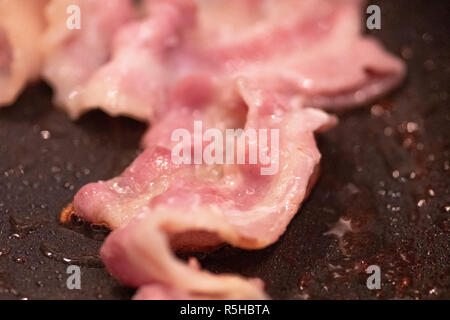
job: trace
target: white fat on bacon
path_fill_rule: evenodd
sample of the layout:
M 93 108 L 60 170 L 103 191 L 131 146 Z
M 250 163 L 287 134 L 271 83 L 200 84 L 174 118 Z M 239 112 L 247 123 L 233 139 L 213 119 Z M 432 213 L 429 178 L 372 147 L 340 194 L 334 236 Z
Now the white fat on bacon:
M 11 104 L 17 97 L 26 84 L 31 81 L 36 80 L 39 75 L 41 62 L 40 46 L 39 41 L 45 26 L 44 15 L 44 8 L 47 0 L 0 0 L 0 106 L 5 106 Z

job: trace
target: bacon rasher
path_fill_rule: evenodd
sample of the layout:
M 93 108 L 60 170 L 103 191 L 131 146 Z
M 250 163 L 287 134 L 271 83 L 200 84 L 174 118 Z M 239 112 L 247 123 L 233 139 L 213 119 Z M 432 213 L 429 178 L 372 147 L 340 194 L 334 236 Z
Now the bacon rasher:
M 335 123 L 336 119 L 317 109 L 304 108 L 296 99 L 284 100 L 269 92 L 254 88 L 241 78 L 237 84 L 239 92 L 248 107 L 245 129 L 253 128 L 280 129 L 280 150 L 271 155 L 271 161 L 279 161 L 279 171 L 273 175 L 261 175 L 260 165 L 183 165 L 176 167 L 171 162 L 169 149 L 161 147 L 147 149 L 122 176 L 103 185 L 94 184 L 81 190 L 75 200 L 75 211 L 82 212 L 92 206 L 103 209 L 96 214 L 107 219 L 121 217 L 126 213 L 135 218 L 112 233 L 107 239 L 101 251 L 102 258 L 111 273 L 124 284 L 141 287 L 136 298 L 157 298 L 166 295 L 171 298 L 191 298 L 236 299 L 265 298 L 261 282 L 232 275 L 214 275 L 200 269 L 198 265 L 185 264 L 173 256 L 172 250 L 190 251 L 195 250 L 208 251 L 226 243 L 246 249 L 259 249 L 274 243 L 284 231 L 313 184 L 317 175 L 320 156 L 314 140 L 314 132 L 325 130 Z M 118 189 L 124 190 L 119 203 L 113 200 Z M 247 145 L 258 143 L 250 138 Z M 100 205 L 98 199 L 108 199 Z

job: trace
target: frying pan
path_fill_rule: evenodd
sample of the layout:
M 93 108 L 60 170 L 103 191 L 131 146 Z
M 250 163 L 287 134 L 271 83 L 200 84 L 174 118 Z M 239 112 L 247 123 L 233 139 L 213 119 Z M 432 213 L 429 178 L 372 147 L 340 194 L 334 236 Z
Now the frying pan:
M 266 249 L 249 252 L 227 246 L 209 255 L 196 254 L 204 267 L 214 272 L 230 272 L 262 278 L 266 284 L 268 294 L 275 299 L 392 299 L 450 299 L 450 199 L 449 190 L 450 158 L 449 139 L 450 135 L 449 88 L 450 63 L 448 38 L 450 9 L 448 3 L 439 1 L 380 1 L 371 2 L 380 6 L 382 15 L 382 29 L 371 31 L 392 52 L 404 58 L 408 66 L 408 78 L 401 88 L 378 103 L 340 115 L 340 125 L 317 138 L 323 156 L 321 176 L 312 193 L 279 241 Z M 110 178 L 121 172 L 139 153 L 138 140 L 146 128 L 143 124 L 124 118 L 111 118 L 98 111 L 91 112 L 76 122 L 71 122 L 64 113 L 52 107 L 50 87 L 40 83 L 28 88 L 14 105 L 0 111 L 0 299 L 129 299 L 135 290 L 120 285 L 107 273 L 98 257 L 98 250 L 108 231 L 75 222 L 70 229 L 57 223 L 62 208 L 69 203 L 78 189 L 89 182 Z M 68 263 L 81 266 L 81 290 L 69 290 L 66 285 Z M 370 265 L 378 265 L 381 271 L 381 290 L 369 290 L 366 285 L 367 275 L 365 269 Z M 350 219 L 352 231 L 345 227 Z

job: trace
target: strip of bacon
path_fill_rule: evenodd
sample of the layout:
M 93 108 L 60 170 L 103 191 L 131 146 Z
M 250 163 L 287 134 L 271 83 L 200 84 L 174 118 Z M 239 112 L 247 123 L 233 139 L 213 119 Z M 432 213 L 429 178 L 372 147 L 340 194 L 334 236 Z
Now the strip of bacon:
M 158 121 L 158 115 L 165 112 L 169 98 L 179 82 L 201 70 L 222 84 L 225 88 L 230 87 L 236 77 L 243 76 L 251 78 L 267 76 L 272 82 L 303 95 L 307 106 L 335 108 L 346 108 L 363 104 L 378 97 L 398 84 L 404 76 L 404 66 L 398 59 L 385 52 L 375 41 L 360 35 L 361 0 L 318 1 L 314 0 L 204 1 L 183 0 L 149 0 L 149 16 L 142 21 L 137 21 L 121 29 L 114 41 L 112 59 L 94 72 L 86 83 L 85 89 L 74 112 L 78 114 L 98 106 L 111 115 L 124 115 L 147 121 Z
M 295 99 L 288 101 L 280 100 L 277 96 L 249 85 L 245 80 L 239 80 L 239 92 L 249 107 L 245 129 L 267 128 L 280 130 L 280 152 L 271 155 L 271 161 L 279 160 L 278 174 L 265 176 L 260 173 L 261 165 L 227 165 L 210 167 L 206 165 L 186 165 L 178 167 L 177 179 L 165 184 L 166 191 L 155 196 L 143 191 L 148 197 L 136 209 L 136 218 L 110 235 L 101 250 L 102 258 L 111 273 L 124 284 L 143 287 L 135 298 L 159 298 L 167 290 L 175 292 L 181 297 L 236 299 L 265 298 L 261 285 L 257 282 L 230 275 L 214 275 L 178 261 L 172 254 L 171 250 L 208 250 L 225 242 L 245 249 L 258 249 L 274 243 L 284 231 L 314 182 L 320 158 L 314 139 L 314 132 L 327 129 L 335 123 L 336 119 L 319 110 L 302 108 Z M 145 171 L 134 171 L 134 178 L 119 176 L 121 188 L 134 188 L 129 183 L 141 178 L 140 174 L 155 176 L 155 167 L 150 167 Z M 92 196 L 75 201 L 93 201 Z M 248 139 L 248 145 L 256 144 L 256 140 Z M 161 183 L 158 177 L 150 182 L 156 184 Z M 165 168 L 172 166 L 167 158 Z M 110 211 L 104 217 L 111 217 L 114 212 Z M 99 184 L 91 187 L 98 188 Z
M 39 40 L 45 27 L 44 16 L 44 10 L 47 0 L 37 0 L 33 1 L 23 0 L 0 0 L 0 106 L 5 106 L 11 104 L 16 98 L 26 84 L 31 81 L 36 80 L 39 74 L 41 62 L 41 56 L 39 48 Z
M 52 0 L 46 8 L 46 17 L 49 23 L 41 44 L 45 55 L 45 61 L 42 73 L 45 80 L 49 82 L 55 90 L 55 96 L 54 100 L 56 105 L 64 108 L 72 118 L 78 118 L 84 105 L 81 97 L 85 86 L 90 77 L 97 69 L 108 61 L 110 57 L 112 39 L 120 27 L 135 17 L 136 13 L 132 0 L 110 0 L 106 1 L 98 0 Z M 67 21 L 70 16 L 66 10 L 72 5 L 76 5 L 80 8 L 81 28 L 72 30 L 67 27 Z

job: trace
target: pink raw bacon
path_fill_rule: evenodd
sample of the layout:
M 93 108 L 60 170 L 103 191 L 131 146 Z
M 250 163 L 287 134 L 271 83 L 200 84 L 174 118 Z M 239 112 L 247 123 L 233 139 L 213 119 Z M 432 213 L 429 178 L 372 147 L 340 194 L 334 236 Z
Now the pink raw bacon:
M 0 106 L 4 106 L 14 102 L 20 92 L 26 84 L 30 81 L 36 80 L 40 72 L 41 60 L 41 55 L 39 47 L 39 41 L 45 26 L 44 15 L 44 10 L 47 0 L 0 0 Z
M 314 182 L 320 157 L 314 139 L 314 132 L 327 129 L 337 121 L 320 110 L 302 108 L 296 99 L 288 100 L 281 99 L 266 91 L 253 88 L 243 80 L 239 80 L 239 91 L 249 108 L 246 128 L 280 128 L 280 152 L 271 155 L 271 161 L 279 160 L 280 171 L 276 174 L 264 176 L 260 172 L 261 165 L 226 165 L 213 167 L 190 165 L 177 168 L 184 174 L 177 173 L 177 179 L 167 184 L 166 191 L 156 196 L 149 196 L 136 212 L 137 218 L 110 234 L 101 250 L 102 258 L 111 273 L 124 284 L 143 287 L 135 298 L 154 298 L 164 296 L 164 292 L 172 292 L 169 297 L 228 299 L 265 298 L 260 282 L 229 275 L 214 275 L 178 261 L 170 250 L 209 250 L 225 242 L 246 249 L 262 248 L 276 241 L 284 231 Z M 90 196 L 75 199 L 75 205 L 95 200 Z M 121 176 L 121 188 L 127 188 L 131 178 Z M 139 173 L 148 176 L 148 171 L 155 171 L 154 167 L 149 167 L 147 172 L 134 172 L 135 180 L 139 179 Z M 92 185 L 91 192 L 100 186 Z M 113 216 L 114 212 L 110 212 L 104 216 Z M 157 178 L 150 183 L 160 183 Z M 256 143 L 250 139 L 248 145 Z M 167 158 L 167 166 L 172 166 Z
M 122 175 L 111 180 L 87 185 L 78 192 L 73 203 L 62 215 L 63 222 L 75 214 L 95 224 L 103 224 L 115 230 L 107 239 L 101 251 L 103 260 L 112 274 L 124 284 L 141 287 L 135 298 L 265 298 L 260 282 L 231 275 L 214 275 L 178 261 L 170 250 L 211 250 L 225 243 L 248 249 L 262 248 L 276 241 L 284 231 L 315 181 L 320 157 L 314 139 L 314 132 L 325 130 L 335 123 L 336 119 L 319 110 L 308 107 L 343 108 L 364 104 L 397 85 L 404 75 L 404 66 L 399 60 L 383 51 L 375 41 L 361 36 L 359 28 L 360 0 L 315 1 L 231 0 L 225 8 L 222 1 L 200 2 L 196 12 L 189 0 L 149 1 L 152 15 L 147 19 L 129 24 L 119 32 L 114 42 L 113 58 L 91 75 L 84 92 L 93 100 L 80 108 L 99 106 L 113 115 L 123 114 L 155 122 L 143 140 L 146 149 Z M 260 174 L 261 165 L 178 165 L 171 161 L 171 132 L 180 127 L 192 132 L 194 120 L 201 120 L 206 128 L 280 129 L 280 152 L 269 159 L 280 164 L 276 175 L 264 176 Z
M 379 96 L 397 85 L 404 76 L 404 66 L 398 59 L 385 52 L 375 41 L 360 34 L 361 0 L 316 1 L 310 0 L 210 1 L 197 1 L 197 7 L 192 0 L 149 0 L 149 16 L 142 21 L 137 21 L 122 28 L 115 39 L 112 59 L 94 72 L 87 83 L 76 112 L 80 114 L 86 110 L 97 107 L 112 115 L 126 115 L 142 120 L 158 121 L 158 115 L 165 112 L 168 100 L 179 83 L 201 71 L 223 87 L 224 96 L 236 77 L 261 78 L 265 76 L 284 90 L 288 88 L 294 93 L 303 95 L 307 106 L 330 108 L 346 108 L 363 104 Z
M 211 25 L 216 19 L 209 20 L 204 17 L 214 16 L 214 10 L 221 1 L 210 2 L 199 8 L 200 32 L 192 34 L 182 32 L 182 26 L 191 26 L 195 11 L 188 0 L 154 1 L 152 7 L 153 16 L 144 22 L 137 22 L 124 27 L 116 40 L 116 53 L 112 60 L 101 68 L 92 76 L 85 92 L 89 92 L 89 99 L 98 99 L 97 104 L 107 96 L 116 111 L 127 107 L 128 113 L 141 114 L 155 119 L 153 127 L 144 138 L 144 146 L 169 146 L 169 133 L 178 127 L 190 128 L 197 115 L 178 102 L 195 106 L 207 102 L 217 107 L 207 109 L 210 115 L 200 117 L 212 127 L 242 127 L 244 117 L 239 100 L 233 98 L 233 80 L 240 75 L 258 82 L 259 86 L 289 97 L 300 96 L 306 106 L 343 107 L 363 103 L 386 91 L 401 79 L 404 67 L 398 60 L 383 52 L 373 40 L 361 38 L 359 34 L 359 1 L 348 0 L 328 1 L 295 1 L 301 10 L 290 10 L 294 2 L 285 0 L 278 5 L 271 1 L 233 1 L 227 8 L 244 7 L 242 35 L 231 36 L 226 26 Z M 133 216 L 127 206 L 122 216 L 108 214 L 102 207 L 110 207 L 124 197 L 116 196 L 117 192 L 91 193 L 84 189 L 75 198 L 90 197 L 104 199 L 102 204 L 92 209 L 75 207 L 81 216 L 94 223 L 104 223 L 115 229 Z M 283 35 L 285 41 L 276 49 L 264 40 L 268 34 L 270 40 L 277 35 Z M 246 24 L 253 25 L 254 14 L 267 18 L 268 26 L 261 21 L 249 32 Z M 287 22 L 281 26 L 274 25 L 280 15 L 285 14 Z M 164 188 L 157 185 L 150 194 L 165 192 Z M 158 158 L 151 154 L 148 160 L 152 163 Z M 133 204 L 138 209 L 141 205 L 141 199 Z M 241 115 L 232 117 L 226 115 L 237 112 Z M 198 48 L 203 48 L 206 53 L 200 54 Z M 147 165 L 147 160 L 136 161 Z M 184 39 L 193 39 L 194 45 Z M 67 210 L 66 217 L 74 210 Z M 156 113 L 151 105 L 160 110 Z M 101 183 L 107 190 L 111 187 Z M 166 176 L 173 177 L 171 171 Z M 214 39 L 211 44 L 207 39 Z M 224 15 L 229 17 L 231 12 Z M 144 185 L 149 181 L 143 180 Z

